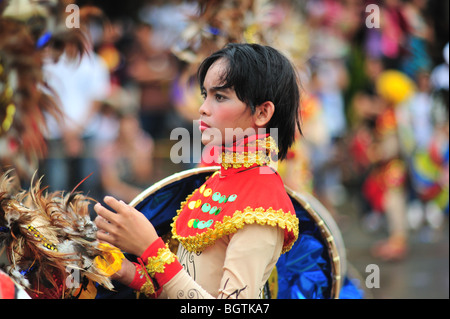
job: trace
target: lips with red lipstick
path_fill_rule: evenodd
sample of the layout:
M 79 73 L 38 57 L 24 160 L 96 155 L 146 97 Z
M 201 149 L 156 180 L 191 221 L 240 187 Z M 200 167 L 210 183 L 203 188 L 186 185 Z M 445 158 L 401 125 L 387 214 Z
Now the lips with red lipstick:
M 199 121 L 199 130 L 202 132 L 209 128 L 210 128 L 210 126 L 204 122 L 203 121 Z

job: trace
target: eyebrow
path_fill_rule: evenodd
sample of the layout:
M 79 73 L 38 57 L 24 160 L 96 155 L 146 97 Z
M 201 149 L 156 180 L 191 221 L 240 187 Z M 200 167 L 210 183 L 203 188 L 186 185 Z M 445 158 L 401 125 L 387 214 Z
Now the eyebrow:
M 203 90 L 211 92 L 223 91 L 227 92 L 233 89 L 229 88 L 231 87 L 221 86 L 214 86 L 212 87 L 207 90 L 206 89 L 205 87 L 202 88 Z

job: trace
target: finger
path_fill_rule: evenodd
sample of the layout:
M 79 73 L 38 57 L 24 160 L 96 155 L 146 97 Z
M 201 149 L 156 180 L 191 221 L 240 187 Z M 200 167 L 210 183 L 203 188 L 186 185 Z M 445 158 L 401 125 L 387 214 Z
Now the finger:
M 97 214 L 98 215 L 109 221 L 114 223 L 116 220 L 116 214 L 103 206 L 99 203 L 97 203 L 94 207 L 94 209 Z
M 111 196 L 105 196 L 104 200 L 107 205 L 108 205 L 118 213 L 118 214 L 123 213 L 127 211 L 129 211 L 129 206 L 125 203 L 123 201 L 119 201 L 113 197 Z
M 97 216 L 95 220 L 99 219 L 98 220 L 100 221 L 101 220 L 106 222 L 109 223 L 106 219 L 100 216 Z
M 113 225 L 107 221 L 107 220 L 100 216 L 99 216 L 95 219 L 95 223 L 97 227 L 97 228 L 103 232 L 105 232 L 109 233 L 113 231 L 114 225 Z
M 112 236 L 108 233 L 100 230 L 100 231 L 97 232 L 97 239 L 101 242 L 105 242 L 114 246 L 116 244 L 113 236 Z

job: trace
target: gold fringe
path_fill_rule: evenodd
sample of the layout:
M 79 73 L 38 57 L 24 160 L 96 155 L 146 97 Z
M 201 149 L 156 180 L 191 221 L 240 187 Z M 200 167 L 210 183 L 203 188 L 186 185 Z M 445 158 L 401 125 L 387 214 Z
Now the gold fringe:
M 225 170 L 232 168 L 236 169 L 243 167 L 248 168 L 255 164 L 262 166 L 273 162 L 272 157 L 274 155 L 278 155 L 279 150 L 275 141 L 270 135 L 262 140 L 256 140 L 249 143 L 244 148 L 251 149 L 256 148 L 257 152 L 230 152 L 228 151 L 222 152 L 221 165 Z
M 157 256 L 153 257 L 149 257 L 147 263 L 146 268 L 148 272 L 151 277 L 154 277 L 156 273 L 164 273 L 165 269 L 165 265 L 171 264 L 172 263 L 176 260 L 176 256 L 172 253 L 168 246 L 166 244 L 166 248 L 160 248 L 158 251 Z

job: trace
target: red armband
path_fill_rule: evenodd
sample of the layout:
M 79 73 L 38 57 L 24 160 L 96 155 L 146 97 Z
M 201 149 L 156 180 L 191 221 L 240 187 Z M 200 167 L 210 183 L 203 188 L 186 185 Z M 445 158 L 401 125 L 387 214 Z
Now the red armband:
M 139 292 L 144 294 L 148 298 L 157 298 L 163 289 L 156 287 L 155 283 L 146 271 L 145 266 L 137 263 L 133 263 L 136 268 L 136 272 L 132 282 L 128 286 L 133 289 Z
M 183 269 L 182 265 L 179 262 L 176 255 L 171 251 L 161 238 L 159 238 L 151 244 L 141 256 L 140 258 L 145 266 L 148 274 L 157 282 L 158 286 L 162 288 L 165 284 L 173 278 L 177 273 Z

